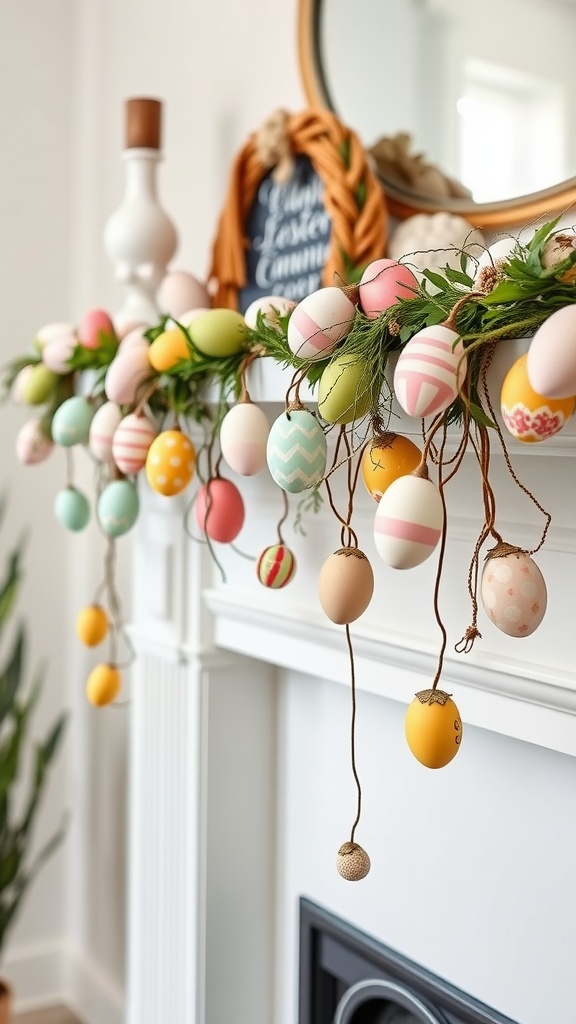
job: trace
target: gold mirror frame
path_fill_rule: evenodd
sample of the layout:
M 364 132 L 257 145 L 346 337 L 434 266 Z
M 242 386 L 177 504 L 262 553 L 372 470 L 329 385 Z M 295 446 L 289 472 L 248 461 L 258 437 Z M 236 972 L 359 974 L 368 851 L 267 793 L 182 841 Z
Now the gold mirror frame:
M 512 199 L 490 203 L 475 204 L 467 200 L 455 199 L 447 200 L 430 200 L 404 189 L 380 176 L 389 213 L 401 220 L 416 214 L 445 211 L 462 216 L 474 226 L 483 229 L 494 229 L 525 224 L 547 215 L 556 215 L 576 203 L 576 176 L 550 188 Z M 338 116 L 321 64 L 320 53 L 320 17 L 323 0 L 299 0 L 298 19 L 298 43 L 300 70 L 305 93 L 311 106 L 327 108 Z

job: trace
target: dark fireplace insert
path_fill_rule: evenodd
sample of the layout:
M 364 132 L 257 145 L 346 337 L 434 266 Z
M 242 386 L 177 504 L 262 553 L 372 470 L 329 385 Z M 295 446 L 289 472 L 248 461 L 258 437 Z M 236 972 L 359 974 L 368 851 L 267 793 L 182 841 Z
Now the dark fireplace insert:
M 299 1024 L 518 1024 L 366 934 L 303 897 L 300 901 L 300 969 Z

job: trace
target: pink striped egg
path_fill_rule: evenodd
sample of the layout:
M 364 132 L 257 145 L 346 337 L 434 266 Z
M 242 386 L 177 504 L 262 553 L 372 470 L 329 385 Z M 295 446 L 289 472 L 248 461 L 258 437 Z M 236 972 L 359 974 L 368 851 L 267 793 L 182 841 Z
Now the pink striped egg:
M 99 407 L 91 422 L 88 441 L 89 450 L 97 461 L 107 462 L 112 460 L 112 442 L 114 434 L 122 418 L 122 412 L 119 405 L 114 402 L 108 401 Z
M 259 582 L 264 586 L 270 589 L 279 589 L 287 585 L 293 577 L 296 570 L 296 561 L 293 552 L 283 544 L 274 544 L 264 549 L 258 560 L 256 570 Z
M 443 325 L 437 325 L 422 329 L 408 342 L 400 354 L 394 375 L 394 391 L 399 405 L 409 416 L 421 418 L 436 414 L 448 408 L 456 398 L 466 377 L 467 361 L 464 348 L 457 332 Z
M 374 538 L 377 551 L 385 563 L 396 569 L 409 569 L 421 564 L 432 554 L 441 536 L 444 515 L 441 498 L 437 488 L 431 480 L 409 474 L 399 478 L 389 485 L 379 502 L 374 522 Z
M 355 306 L 339 287 L 329 286 L 312 293 L 300 302 L 294 309 L 290 317 L 287 335 L 288 345 L 293 354 L 304 360 L 315 361 L 326 359 L 350 331 L 355 315 Z
M 371 262 L 365 270 L 360 281 L 359 290 L 360 305 L 364 313 L 371 319 L 375 319 L 384 311 L 402 299 L 411 299 L 415 297 L 418 287 L 418 283 L 414 275 L 408 267 L 391 259 L 385 258 Z
M 134 474 L 139 472 L 145 464 L 150 446 L 157 435 L 157 431 L 153 422 L 146 415 L 139 413 L 132 413 L 123 418 L 116 429 L 112 442 L 112 454 L 114 461 L 123 474 Z

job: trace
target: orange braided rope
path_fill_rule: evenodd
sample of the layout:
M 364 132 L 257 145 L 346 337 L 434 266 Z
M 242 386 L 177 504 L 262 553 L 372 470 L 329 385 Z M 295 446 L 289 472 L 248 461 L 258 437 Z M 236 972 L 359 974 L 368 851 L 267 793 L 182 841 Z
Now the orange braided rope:
M 365 151 L 358 137 L 329 111 L 312 109 L 288 116 L 286 127 L 293 154 L 306 154 L 324 185 L 324 205 L 332 223 L 331 244 L 322 279 L 324 285 L 347 280 L 346 263 L 361 267 L 384 255 L 387 239 L 387 214 L 382 188 L 366 161 Z M 248 219 L 259 185 L 269 169 L 261 160 L 254 132 L 233 162 L 227 199 L 221 215 L 212 255 L 212 263 L 209 278 L 215 288 L 212 301 L 215 307 L 237 308 L 237 291 L 246 285 L 245 254 L 249 244 L 245 231 Z

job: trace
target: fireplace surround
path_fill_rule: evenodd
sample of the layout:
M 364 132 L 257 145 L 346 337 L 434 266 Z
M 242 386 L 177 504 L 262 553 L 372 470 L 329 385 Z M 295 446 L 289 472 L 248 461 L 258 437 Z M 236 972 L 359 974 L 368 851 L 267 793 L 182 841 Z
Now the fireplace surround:
M 309 900 L 300 898 L 300 951 L 299 1024 L 518 1024 L 472 997 Z

